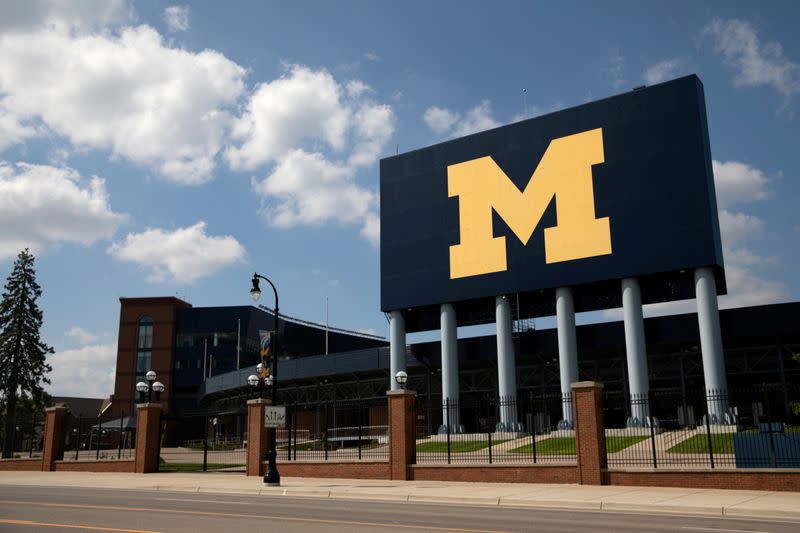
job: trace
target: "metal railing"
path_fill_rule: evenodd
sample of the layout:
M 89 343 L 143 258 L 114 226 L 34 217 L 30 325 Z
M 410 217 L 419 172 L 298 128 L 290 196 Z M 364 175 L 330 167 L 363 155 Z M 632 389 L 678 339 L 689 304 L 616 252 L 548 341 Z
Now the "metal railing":
M 356 400 L 287 405 L 287 427 L 277 433 L 277 460 L 282 461 L 343 461 L 366 460 L 388 460 L 389 454 L 388 435 L 388 411 L 386 402 L 372 404 Z
M 12 428 L 11 446 L 9 450 L 5 450 L 6 440 L 6 423 L 7 419 L 5 415 L 0 416 L 0 457 L 8 455 L 10 459 L 24 459 L 41 457 L 41 450 L 44 431 L 44 413 L 20 413 L 15 418 Z
M 446 399 L 439 405 L 418 398 L 417 411 L 416 464 L 435 463 L 472 463 L 483 464 L 506 463 L 537 463 L 574 464 L 577 460 L 574 431 L 557 429 L 560 418 L 562 399 L 560 394 L 549 394 L 540 396 L 529 393 L 514 397 L 470 397 L 457 400 Z
M 88 417 L 68 415 L 65 421 L 64 442 L 64 461 L 90 461 L 131 459 L 135 458 L 135 419 L 129 412 L 109 410 L 95 417 Z
M 606 394 L 606 449 L 609 468 L 627 467 L 661 469 L 678 468 L 800 468 L 800 431 L 797 416 L 785 402 L 782 392 L 765 388 L 732 391 L 710 390 L 703 394 L 682 394 L 678 391 L 652 391 L 644 395 Z

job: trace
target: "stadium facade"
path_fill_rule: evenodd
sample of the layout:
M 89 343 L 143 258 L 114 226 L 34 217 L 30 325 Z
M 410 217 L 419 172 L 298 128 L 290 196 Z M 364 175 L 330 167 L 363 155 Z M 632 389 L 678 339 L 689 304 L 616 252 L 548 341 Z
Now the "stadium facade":
M 270 310 L 249 306 L 196 308 L 173 297 L 156 298 L 122 298 L 115 390 L 112 401 L 115 411 L 136 404 L 135 385 L 148 363 L 167 387 L 163 398 L 168 442 L 202 438 L 202 414 L 218 417 L 217 436 L 241 439 L 245 433 L 246 401 L 251 393 L 245 381 L 259 361 L 259 331 L 271 330 L 274 318 Z M 295 406 L 300 426 L 315 432 L 324 422 L 320 407 L 333 402 L 357 399 L 378 409 L 385 409 L 385 392 L 390 382 L 390 346 L 379 338 L 328 328 L 329 353 L 324 353 L 326 326 L 282 317 L 282 355 L 279 362 L 279 403 Z M 800 332 L 797 320 L 800 315 L 800 302 L 721 310 L 720 320 L 729 388 L 746 392 L 757 384 L 770 390 L 775 412 L 789 405 L 788 398 L 800 398 Z M 671 391 L 675 403 L 671 408 L 677 418 L 681 399 L 705 386 L 697 315 L 693 313 L 644 319 L 650 387 L 654 391 Z M 557 329 L 535 330 L 529 320 L 514 321 L 511 341 L 516 355 L 515 379 L 518 398 L 555 398 L 561 393 Z M 630 394 L 623 321 L 577 326 L 578 379 L 605 382 L 607 392 L 625 398 Z M 462 409 L 461 422 L 465 431 L 474 431 L 482 415 L 469 406 L 486 405 L 499 394 L 496 335 L 459 339 L 457 348 Z M 417 391 L 420 402 L 427 407 L 442 405 L 442 351 L 440 341 L 408 345 L 403 363 L 409 374 L 409 388 Z M 541 419 L 554 424 L 560 419 L 560 403 L 542 404 Z M 423 410 L 431 418 L 420 422 L 434 430 L 443 423 L 442 409 Z M 739 396 L 740 410 L 764 399 L 760 392 Z M 623 400 L 617 412 L 608 413 L 623 422 L 631 414 Z M 488 413 L 493 423 L 497 415 Z

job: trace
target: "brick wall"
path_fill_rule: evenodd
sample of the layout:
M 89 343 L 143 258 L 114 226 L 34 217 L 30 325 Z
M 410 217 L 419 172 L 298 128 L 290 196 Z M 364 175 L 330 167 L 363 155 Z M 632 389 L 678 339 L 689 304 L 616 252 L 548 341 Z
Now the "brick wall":
M 34 459 L 4 459 L 0 460 L 0 471 L 42 471 L 42 458 L 36 458 Z
M 304 477 L 327 478 L 368 479 L 381 479 L 386 480 L 390 479 L 389 461 L 362 461 L 345 463 L 341 462 L 297 462 L 293 461 L 278 464 L 279 473 L 283 477 Z
M 106 472 L 129 473 L 134 473 L 135 460 L 108 460 L 104 461 L 100 461 L 56 461 L 54 464 L 54 471 L 59 472 Z
M 452 481 L 512 483 L 552 483 L 573 484 L 578 482 L 578 472 L 576 466 L 566 465 L 562 466 L 540 465 L 520 466 L 496 465 L 415 465 L 412 468 L 412 480 Z
M 727 470 L 695 469 L 697 470 L 609 470 L 604 473 L 606 483 L 610 485 L 707 488 L 720 489 L 783 491 L 800 491 L 800 470 L 767 469 Z

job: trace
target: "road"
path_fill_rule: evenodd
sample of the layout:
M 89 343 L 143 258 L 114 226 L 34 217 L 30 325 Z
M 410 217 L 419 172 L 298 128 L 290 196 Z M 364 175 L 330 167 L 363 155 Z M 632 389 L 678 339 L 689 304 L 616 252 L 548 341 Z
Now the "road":
M 797 522 L 689 516 L 666 514 L 637 514 L 520 508 L 376 502 L 349 500 L 328 500 L 284 496 L 276 497 L 154 491 L 14 486 L 0 486 L 0 532 L 110 531 L 129 533 L 196 533 L 211 531 L 223 533 L 277 531 L 288 533 L 313 531 L 357 533 L 378 531 L 383 532 L 531 532 L 587 533 L 587 531 L 721 533 L 796 532 L 800 527 Z

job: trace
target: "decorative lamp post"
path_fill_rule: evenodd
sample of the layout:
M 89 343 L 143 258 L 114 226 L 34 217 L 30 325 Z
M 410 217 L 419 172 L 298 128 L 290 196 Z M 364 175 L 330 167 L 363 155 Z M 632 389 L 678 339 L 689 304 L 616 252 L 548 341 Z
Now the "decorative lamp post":
M 151 403 L 152 399 L 152 393 L 155 392 L 155 397 L 156 401 L 160 401 L 160 395 L 165 389 L 165 385 L 157 380 L 156 382 L 157 375 L 152 369 L 146 373 L 145 377 L 147 381 L 141 381 L 136 384 L 136 389 L 139 393 L 139 401 L 142 403 Z
M 259 300 L 261 296 L 259 281 L 261 279 L 265 280 L 271 287 L 273 291 L 275 299 L 274 318 L 274 335 L 273 344 L 274 352 L 272 358 L 272 371 L 265 376 L 259 371 L 259 376 L 263 378 L 264 384 L 271 387 L 271 402 L 274 407 L 276 404 L 276 395 L 278 386 L 277 375 L 277 365 L 280 352 L 279 349 L 279 300 L 277 291 L 275 285 L 267 277 L 254 273 L 252 279 L 252 287 L 250 291 L 250 295 L 254 302 Z M 269 428 L 269 433 L 268 468 L 263 478 L 265 484 L 273 486 L 280 486 L 280 477 L 276 463 L 276 438 L 277 430 L 274 428 Z
M 395 375 L 395 379 L 398 384 L 400 385 L 401 390 L 405 390 L 406 385 L 408 378 L 408 374 L 404 371 L 398 371 Z

